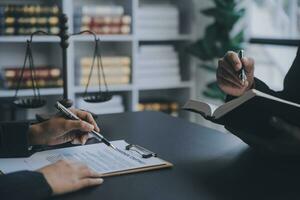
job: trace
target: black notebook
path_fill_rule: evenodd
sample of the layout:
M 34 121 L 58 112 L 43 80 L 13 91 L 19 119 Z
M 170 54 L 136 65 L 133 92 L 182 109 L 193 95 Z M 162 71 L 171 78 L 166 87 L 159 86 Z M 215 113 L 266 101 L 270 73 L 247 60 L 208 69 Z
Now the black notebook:
M 248 91 L 243 95 L 224 104 L 220 106 L 213 105 L 200 101 L 194 100 L 190 100 L 184 105 L 183 109 L 198 113 L 204 117 L 210 119 L 219 119 L 231 112 L 249 104 L 251 104 L 251 108 L 256 109 L 252 112 L 257 112 L 257 116 L 262 112 L 266 112 L 278 117 L 281 117 L 297 124 L 300 124 L 300 105 L 286 100 L 282 99 L 276 97 L 259 91 L 254 89 Z

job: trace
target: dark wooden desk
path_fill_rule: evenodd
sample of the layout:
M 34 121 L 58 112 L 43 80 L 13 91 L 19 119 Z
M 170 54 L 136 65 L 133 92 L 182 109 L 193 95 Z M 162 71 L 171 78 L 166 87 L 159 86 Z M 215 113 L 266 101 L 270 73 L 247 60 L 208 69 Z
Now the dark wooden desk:
M 103 186 L 84 190 L 56 198 L 62 199 L 83 200 L 81 199 L 100 200 L 175 200 L 230 199 L 300 199 L 300 193 L 299 185 L 300 179 L 300 162 L 291 160 L 283 160 L 257 155 L 238 139 L 232 135 L 222 133 L 190 123 L 182 119 L 174 118 L 167 115 L 155 112 L 141 112 L 139 113 L 131 113 L 99 116 L 99 123 L 103 129 L 104 135 L 113 140 L 125 139 L 129 142 L 141 145 L 158 153 L 160 157 L 172 162 L 175 166 L 171 169 L 161 170 L 122 176 L 106 178 Z

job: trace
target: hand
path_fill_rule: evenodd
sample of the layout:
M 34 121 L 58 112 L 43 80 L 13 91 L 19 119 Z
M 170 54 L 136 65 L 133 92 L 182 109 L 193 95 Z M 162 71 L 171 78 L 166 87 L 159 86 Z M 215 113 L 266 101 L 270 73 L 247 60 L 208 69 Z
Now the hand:
M 223 57 L 225 58 L 220 59 L 218 63 L 217 76 L 217 81 L 220 88 L 223 92 L 229 95 L 236 96 L 240 96 L 253 87 L 254 79 L 254 60 L 250 58 L 246 58 L 246 57 L 240 60 L 237 53 L 230 51 Z M 247 78 L 247 79 L 244 84 L 240 79 L 239 77 L 240 71 L 242 68 L 242 64 L 244 67 Z
M 85 144 L 88 138 L 88 133 L 95 129 L 96 131 L 100 131 L 96 123 L 91 114 L 85 111 L 74 109 L 69 109 L 82 120 L 69 120 L 58 114 L 48 120 L 44 122 L 32 125 L 29 129 L 28 136 L 29 143 L 32 145 L 53 145 L 62 144 L 68 142 L 73 142 L 78 143 L 78 140 L 81 144 Z
M 96 186 L 102 184 L 103 180 L 100 174 L 92 170 L 85 165 L 78 163 L 73 162 L 64 160 L 62 160 L 52 164 L 38 170 L 38 171 L 43 174 L 48 183 L 52 189 L 54 195 L 58 195 L 76 191 L 82 189 L 86 187 Z

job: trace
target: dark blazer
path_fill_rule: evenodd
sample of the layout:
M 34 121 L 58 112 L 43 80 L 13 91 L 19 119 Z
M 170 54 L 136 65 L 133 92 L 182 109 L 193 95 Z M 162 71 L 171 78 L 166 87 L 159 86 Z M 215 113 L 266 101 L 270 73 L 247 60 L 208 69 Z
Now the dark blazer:
M 5 175 L 0 175 L 0 199 L 3 200 L 10 199 L 8 200 L 31 199 L 44 199 L 51 196 L 52 191 L 44 176 L 40 172 L 22 171 Z M 27 122 L 0 122 L 0 157 L 25 157 L 29 155 L 28 145 L 27 140 L 27 134 L 30 124 Z
M 264 150 L 264 143 L 255 142 L 255 143 L 246 136 L 253 135 L 259 135 L 259 137 L 263 137 L 265 139 L 272 139 L 277 130 L 270 126 L 269 123 L 271 118 L 270 113 L 261 111 L 258 106 L 254 105 L 248 105 L 236 110 L 228 115 L 221 123 L 232 133 L 236 135 L 250 145 Z M 297 103 L 300 103 L 300 53 L 298 47 L 298 51 L 295 59 L 290 69 L 285 78 L 284 83 L 284 89 L 281 91 L 274 91 L 269 88 L 265 83 L 255 78 L 254 88 L 265 93 L 271 94 L 271 95 Z M 227 101 L 231 100 L 236 97 L 228 96 Z

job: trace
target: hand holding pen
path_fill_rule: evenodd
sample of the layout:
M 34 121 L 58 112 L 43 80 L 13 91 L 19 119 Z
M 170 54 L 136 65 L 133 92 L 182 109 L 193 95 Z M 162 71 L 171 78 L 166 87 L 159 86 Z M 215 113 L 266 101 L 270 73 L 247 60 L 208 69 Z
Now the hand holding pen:
M 69 109 L 63 106 L 61 103 L 57 102 L 56 103 L 56 107 L 61 113 L 62 114 L 69 119 L 73 120 L 78 121 L 81 119 Z M 99 140 L 101 141 L 108 146 L 116 150 L 118 149 L 110 143 L 105 137 L 98 132 L 94 130 L 89 131 Z
M 220 59 L 218 63 L 217 76 L 217 81 L 219 86 L 222 91 L 228 95 L 236 96 L 240 96 L 244 94 L 249 89 L 253 88 L 254 80 L 254 60 L 250 58 L 244 57 L 244 50 L 237 53 L 230 51 L 224 57 Z

